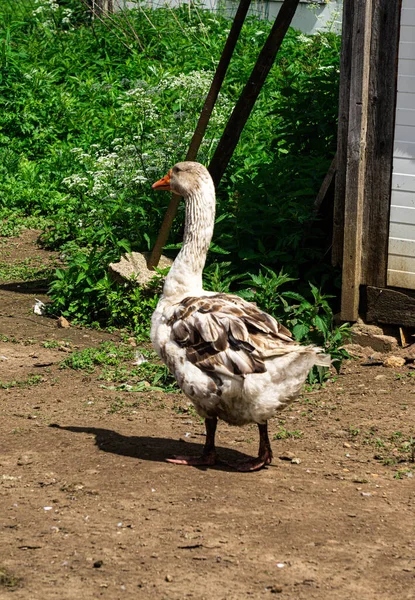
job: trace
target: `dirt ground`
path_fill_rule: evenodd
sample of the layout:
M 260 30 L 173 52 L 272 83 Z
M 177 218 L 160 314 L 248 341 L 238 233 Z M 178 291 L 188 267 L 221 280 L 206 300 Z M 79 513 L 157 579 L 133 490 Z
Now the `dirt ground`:
M 221 466 L 204 469 L 167 464 L 167 456 L 197 451 L 203 443 L 204 427 L 192 412 L 180 413 L 175 409 L 178 394 L 121 392 L 102 388 L 96 374 L 60 369 L 59 364 L 73 349 L 95 346 L 103 340 L 120 340 L 118 335 L 78 328 L 58 329 L 54 320 L 33 314 L 34 297 L 44 299 L 44 283 L 2 283 L 0 292 L 0 598 L 20 600 L 131 599 L 180 600 L 186 598 L 213 600 L 278 597 L 298 600 L 415 599 L 415 469 L 410 450 L 411 436 L 415 436 L 415 365 L 389 369 L 365 359 L 346 361 L 341 373 L 320 389 L 307 389 L 297 402 L 269 427 L 280 439 L 273 441 L 275 460 L 270 467 L 248 475 Z M 235 428 L 219 423 L 217 440 L 219 452 L 226 458 L 256 454 L 258 441 L 255 427 Z M 0 240 L 0 263 L 16 264 L 28 257 L 45 265 L 55 257 L 35 247 L 33 234 L 28 232 L 19 239 Z

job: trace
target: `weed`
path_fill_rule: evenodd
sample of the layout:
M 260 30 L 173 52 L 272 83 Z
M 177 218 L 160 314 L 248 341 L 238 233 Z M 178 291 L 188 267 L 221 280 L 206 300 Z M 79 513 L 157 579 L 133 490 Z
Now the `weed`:
M 184 406 L 181 404 L 174 404 L 173 409 L 174 412 L 178 414 L 185 414 L 190 416 L 194 418 L 200 419 L 199 415 L 197 413 L 193 404 L 189 402 Z
M 360 433 L 360 429 L 352 425 L 350 425 L 348 429 L 349 436 L 353 438 L 357 437 Z
M 0 389 L 9 389 L 17 387 L 20 388 L 24 388 L 37 385 L 43 381 L 43 377 L 39 375 L 29 375 L 27 379 L 21 380 L 14 380 L 10 382 L 2 382 L 0 379 Z
M 127 404 L 125 400 L 120 397 L 118 397 L 110 404 L 109 411 L 107 411 L 111 414 L 115 414 L 115 413 L 119 412 L 125 408 Z
M 28 281 L 35 280 L 45 280 L 50 279 L 54 271 L 55 268 L 32 265 L 30 259 L 26 259 L 17 263 L 11 264 L 0 262 L 0 282 Z
M 18 586 L 21 580 L 21 578 L 17 577 L 4 567 L 0 566 L 0 586 L 7 588 L 14 588 Z
M 132 360 L 134 350 L 129 346 L 117 345 L 112 342 L 103 342 L 96 348 L 87 348 L 74 352 L 60 363 L 60 368 L 70 368 L 76 370 L 84 370 L 90 373 L 94 372 L 96 366 L 119 366 L 122 360 Z
M 273 437 L 274 440 L 296 439 L 298 439 L 302 438 L 303 434 L 303 432 L 299 430 L 293 430 L 291 431 L 282 426 L 280 426 L 279 431 L 274 434 Z
M 394 479 L 399 480 L 400 480 L 404 479 L 405 475 L 407 477 L 413 477 L 413 474 L 411 470 L 409 469 L 399 469 L 394 475 Z
M 41 347 L 48 349 L 52 349 L 61 347 L 62 346 L 62 342 L 59 342 L 55 340 L 46 340 L 41 343 Z
M 97 368 L 102 367 L 97 378 L 116 385 L 108 386 L 104 384 L 105 389 L 113 389 L 133 392 L 151 390 L 159 390 L 167 392 L 174 392 L 178 390 L 176 382 L 169 372 L 166 366 L 159 362 L 154 352 L 143 349 L 138 350 L 148 360 L 138 365 L 134 365 L 133 359 L 137 350 L 130 345 L 118 344 L 111 342 L 103 342 L 96 348 L 88 348 L 74 352 L 60 363 L 61 368 L 68 368 L 85 371 L 90 374 L 95 372 Z

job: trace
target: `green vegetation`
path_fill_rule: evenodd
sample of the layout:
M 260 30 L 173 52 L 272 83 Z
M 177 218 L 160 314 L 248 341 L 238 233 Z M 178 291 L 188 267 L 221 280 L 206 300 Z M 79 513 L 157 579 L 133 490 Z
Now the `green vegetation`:
M 14 380 L 10 382 L 2 382 L 0 379 L 0 389 L 9 389 L 17 387 L 20 388 L 24 388 L 32 386 L 37 385 L 44 381 L 43 377 L 39 375 L 29 375 L 26 379 L 22 380 Z
M 119 286 L 108 277 L 107 266 L 127 250 L 147 251 L 154 243 L 169 197 L 152 191 L 150 185 L 177 161 L 183 160 L 229 29 L 229 21 L 217 14 L 195 8 L 138 9 L 114 16 L 110 22 L 91 21 L 83 3 L 73 0 L 22 0 L 18 5 L 0 0 L 0 234 L 15 235 L 24 225 L 42 227 L 42 243 L 48 248 L 59 249 L 65 264 L 50 277 L 51 311 L 78 323 L 127 327 L 144 337 L 148 334 L 149 320 L 160 291 L 160 276 L 149 291 L 127 284 Z M 290 29 L 219 189 L 217 225 L 206 271 L 206 286 L 220 291 L 237 291 L 266 309 L 291 328 L 299 341 L 318 343 L 331 352 L 337 367 L 346 353 L 340 348 L 347 328 L 334 328 L 332 309 L 336 302 L 336 275 L 329 263 L 326 225 L 314 211 L 314 200 L 335 151 L 340 39 L 331 32 L 309 37 Z M 268 22 L 249 20 L 245 25 L 198 158 L 207 164 L 271 26 Z M 184 207 L 180 209 L 169 239 L 172 256 L 180 243 Z M 323 378 L 323 372 L 315 373 L 314 380 Z M 323 284 L 331 295 L 320 293 Z
M 28 258 L 16 263 L 10 264 L 0 261 L 0 282 L 22 281 L 45 280 L 51 277 L 55 270 L 51 267 L 45 267 L 34 264 L 32 260 Z
M 178 390 L 175 380 L 168 371 L 167 367 L 159 362 L 154 352 L 142 348 L 138 350 L 129 345 L 117 344 L 110 342 L 103 342 L 96 348 L 87 348 L 83 350 L 75 351 L 61 362 L 61 368 L 70 368 L 76 370 L 82 370 L 88 373 L 95 373 L 99 369 L 98 379 L 106 381 L 103 385 L 106 389 L 113 389 L 130 392 L 137 392 L 153 390 L 162 390 L 168 392 L 174 392 Z
M 273 436 L 274 441 L 275 440 L 298 439 L 299 439 L 303 437 L 303 432 L 299 430 L 290 430 L 286 429 L 284 425 L 280 424 L 279 429 Z
M 7 569 L 4 567 L 0 566 L 0 587 L 3 587 L 11 589 L 12 588 L 16 588 L 19 584 L 21 580 L 21 579 L 13 574 Z
M 375 458 L 387 466 L 393 466 L 403 462 L 415 462 L 415 438 L 407 433 L 400 431 L 386 432 L 383 436 L 379 434 L 378 428 L 373 426 L 367 432 L 350 424 L 349 429 L 349 434 L 354 441 L 360 441 L 364 444 L 373 446 L 376 451 Z

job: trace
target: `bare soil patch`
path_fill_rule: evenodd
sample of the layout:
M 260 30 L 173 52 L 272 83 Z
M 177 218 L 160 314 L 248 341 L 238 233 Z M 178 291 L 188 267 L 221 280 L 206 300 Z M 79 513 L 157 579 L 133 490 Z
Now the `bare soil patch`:
M 58 329 L 54 320 L 34 315 L 32 307 L 41 290 L 26 282 L 3 282 L 0 286 L 0 598 L 21 600 L 124 599 L 180 599 L 232 600 L 274 597 L 297 599 L 415 599 L 415 468 L 408 444 L 415 431 L 415 381 L 413 365 L 396 369 L 379 366 L 363 366 L 367 359 L 347 361 L 340 374 L 322 388 L 309 390 L 271 426 L 275 463 L 258 473 L 242 474 L 220 467 L 201 469 L 167 464 L 166 457 L 196 451 L 203 443 L 204 427 L 192 412 L 177 411 L 177 405 L 187 406 L 181 395 L 158 392 L 127 393 L 103 388 L 97 374 L 60 368 L 60 363 L 73 349 L 95 346 L 104 340 L 119 341 L 119 335 L 76 328 Z M 232 428 L 221 422 L 218 429 L 218 451 L 225 457 L 255 454 L 258 445 L 256 427 Z M 31 256 L 45 266 L 57 258 L 35 246 L 35 234 L 25 233 L 24 241 L 8 240 L 0 248 L 9 263 Z M 280 460 L 285 452 L 298 461 Z

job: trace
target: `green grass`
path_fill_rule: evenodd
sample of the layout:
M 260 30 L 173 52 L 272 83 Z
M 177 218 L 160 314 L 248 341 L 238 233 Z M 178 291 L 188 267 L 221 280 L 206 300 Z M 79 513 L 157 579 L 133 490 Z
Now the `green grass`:
M 26 379 L 20 380 L 14 380 L 10 382 L 4 382 L 0 380 L 0 389 L 9 389 L 17 387 L 18 388 L 25 388 L 33 386 L 38 385 L 43 381 L 43 377 L 39 375 L 29 375 Z
M 28 258 L 14 263 L 0 262 L 0 282 L 3 283 L 15 282 L 20 281 L 25 282 L 39 280 L 50 280 L 52 277 L 55 270 L 53 267 L 48 267 L 40 266 L 37 264 L 34 265 L 32 259 Z
M 107 389 L 129 392 L 141 392 L 158 390 L 168 392 L 177 392 L 178 388 L 174 379 L 169 373 L 167 367 L 159 362 L 154 352 L 142 348 L 137 349 L 125 344 L 116 344 L 112 342 L 103 342 L 96 348 L 88 348 L 74 352 L 60 363 L 61 368 L 85 371 L 90 374 L 97 373 L 97 379 L 107 382 L 101 386 Z M 136 366 L 136 352 L 142 361 L 143 357 L 146 361 Z

